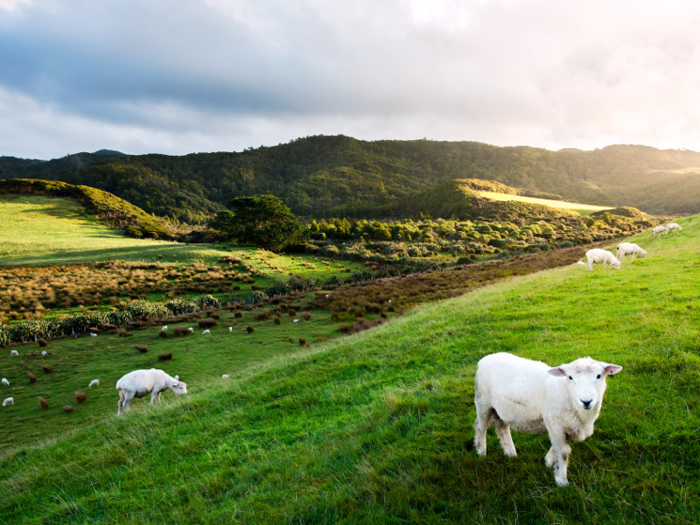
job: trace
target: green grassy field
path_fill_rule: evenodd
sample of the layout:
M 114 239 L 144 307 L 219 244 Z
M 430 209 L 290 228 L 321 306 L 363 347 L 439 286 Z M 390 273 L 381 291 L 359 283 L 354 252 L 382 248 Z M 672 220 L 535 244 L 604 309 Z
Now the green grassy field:
M 700 297 L 696 283 L 700 278 L 698 217 L 681 220 L 684 231 L 652 240 L 648 232 L 633 239 L 650 253 L 645 259 L 624 263 L 620 271 L 566 267 L 510 280 L 454 299 L 421 307 L 379 328 L 244 364 L 228 382 L 189 370 L 201 365 L 180 349 L 168 369 L 192 380 L 191 395 L 176 398 L 166 392 L 162 406 L 149 407 L 142 401 L 131 414 L 117 419 L 107 393 L 91 394 L 87 403 L 104 403 L 106 414 L 95 418 L 94 425 L 64 436 L 53 418 L 77 416 L 41 412 L 35 398 L 41 385 L 23 386 L 27 400 L 0 412 L 4 422 L 18 409 L 52 436 L 47 444 L 25 443 L 21 435 L 0 461 L 0 520 L 4 523 L 325 523 L 696 523 L 700 514 L 700 443 L 698 439 L 700 399 Z M 568 488 L 557 488 L 543 460 L 550 443 L 547 437 L 513 433 L 519 457 L 506 459 L 490 433 L 488 458 L 478 458 L 473 450 L 473 376 L 478 359 L 499 350 L 557 365 L 587 355 L 624 366 L 624 371 L 609 380 L 604 406 L 593 437 L 572 445 Z M 222 350 L 205 358 L 231 365 L 216 367 L 224 374 L 233 364 Z M 91 378 L 62 378 L 81 386 Z M 100 389 L 111 390 L 113 406 L 117 395 L 106 381 Z M 65 353 L 97 351 L 77 346 Z M 117 374 L 113 371 L 92 369 L 90 373 Z M 138 356 L 125 367 L 141 364 Z M 255 343 L 240 346 L 255 351 Z
M 512 200 L 517 201 L 548 206 L 555 208 L 561 208 L 578 212 L 582 215 L 589 215 L 593 212 L 607 210 L 614 208 L 557 200 L 553 200 L 500 193 L 481 191 L 477 192 L 482 196 L 493 200 L 508 201 Z

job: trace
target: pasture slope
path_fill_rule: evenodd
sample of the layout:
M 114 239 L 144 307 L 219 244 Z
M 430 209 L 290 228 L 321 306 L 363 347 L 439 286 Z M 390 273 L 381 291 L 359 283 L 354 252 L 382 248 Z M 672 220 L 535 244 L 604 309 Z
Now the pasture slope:
M 624 263 L 620 271 L 596 269 L 591 273 L 576 265 L 513 279 L 457 298 L 420 307 L 383 326 L 238 370 L 229 382 L 203 383 L 189 395 L 177 398 L 166 392 L 167 403 L 153 408 L 141 403 L 134 412 L 37 446 L 18 446 L 0 459 L 0 522 L 16 524 L 160 523 L 514 523 L 525 524 L 658 523 L 697 523 L 700 512 L 700 405 L 700 338 L 697 331 L 700 314 L 700 218 L 681 219 L 684 231 L 651 240 L 649 232 L 631 239 L 649 251 L 647 259 Z M 550 443 L 547 437 L 513 433 L 519 457 L 505 458 L 491 432 L 488 458 L 478 458 L 473 449 L 473 374 L 480 357 L 500 350 L 558 365 L 586 355 L 625 366 L 621 374 L 610 379 L 602 413 L 592 438 L 573 445 L 569 471 L 570 487 L 557 488 L 543 460 Z
M 558 200 L 539 198 L 486 191 L 479 191 L 480 195 L 489 199 L 499 201 L 515 201 L 542 205 L 550 207 L 576 211 L 582 215 L 589 215 L 594 212 L 610 210 L 614 207 L 609 207 Z

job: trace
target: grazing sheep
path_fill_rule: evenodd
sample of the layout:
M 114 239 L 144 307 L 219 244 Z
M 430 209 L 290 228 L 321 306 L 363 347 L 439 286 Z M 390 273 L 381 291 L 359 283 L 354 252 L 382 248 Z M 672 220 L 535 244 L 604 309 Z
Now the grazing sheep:
M 46 340 L 42 338 L 41 337 L 38 341 L 40 347 L 47 347 L 48 344 Z
M 66 413 L 71 413 L 74 411 L 74 407 L 70 406 L 71 405 L 67 405 L 63 407 L 63 411 Z
M 621 261 L 624 259 L 625 255 L 632 255 L 632 260 L 634 260 L 637 254 L 643 259 L 647 254 L 647 252 L 634 243 L 622 243 L 617 246 L 617 258 Z
M 74 395 L 78 404 L 83 404 L 87 399 L 87 395 L 83 392 L 78 391 L 74 392 Z
M 667 233 L 668 232 L 677 230 L 680 231 L 682 230 L 682 227 L 676 223 L 671 223 L 667 225 L 666 226 Z
M 205 329 L 202 333 L 202 335 L 210 335 L 210 331 L 208 328 L 206 331 Z
M 162 331 L 166 331 L 168 328 L 168 326 L 166 325 L 162 327 L 161 330 Z
M 192 326 L 191 328 L 190 326 L 187 330 L 188 332 L 192 332 L 193 330 Z
M 10 384 L 10 383 L 6 378 L 2 378 L 2 385 L 5 386 L 9 386 Z
M 489 426 L 495 426 L 503 449 L 507 456 L 517 456 L 509 428 L 528 433 L 549 433 L 552 445 L 545 458 L 546 465 L 554 470 L 556 485 L 563 486 L 568 484 L 567 475 L 568 457 L 571 451 L 567 441 L 582 441 L 593 433 L 595 422 L 599 415 L 606 386 L 606 376 L 616 374 L 622 370 L 621 366 L 599 362 L 587 357 L 553 368 L 543 362 L 528 360 L 506 353 L 497 353 L 485 357 L 479 361 L 476 376 L 476 389 L 475 402 L 477 413 L 475 424 L 475 446 L 480 457 L 486 455 L 486 433 Z
M 118 406 L 118 415 L 129 410 L 129 406 L 131 401 L 134 397 L 141 398 L 151 393 L 151 405 L 156 400 L 160 401 L 160 394 L 168 388 L 178 395 L 187 394 L 186 383 L 178 381 L 160 369 L 151 369 L 149 370 L 138 370 L 128 373 L 118 380 L 116 387 L 119 390 L 120 398 Z
M 42 351 L 41 355 L 45 357 L 49 355 L 48 352 L 44 351 Z
M 11 350 L 11 356 L 17 356 L 19 355 L 17 351 L 15 350 Z
M 620 269 L 621 264 L 612 253 L 606 250 L 596 248 L 587 251 L 585 255 L 587 258 L 587 270 L 592 271 L 593 269 L 593 264 L 598 263 L 603 263 L 603 267 L 611 266 L 616 269 Z
M 231 326 L 228 328 L 231 333 L 232 331 L 232 327 Z
M 90 382 L 89 387 L 98 386 L 100 385 L 100 381 L 97 379 L 95 379 Z
M 3 407 L 10 405 L 14 405 L 14 398 L 12 397 L 7 397 L 3 402 Z
M 95 337 L 97 337 L 97 334 L 96 333 L 90 332 L 90 336 Z
M 222 377 L 222 379 L 228 379 L 229 377 L 229 375 L 227 374 L 223 374 Z
M 653 238 L 658 234 L 666 234 L 668 233 L 668 229 L 664 226 L 660 225 L 652 229 L 652 238 Z
M 40 408 L 43 410 L 47 410 L 49 405 L 47 400 L 41 397 L 38 397 L 39 402 L 40 404 Z
M 587 264 L 582 261 L 578 261 L 578 262 L 574 264 L 579 265 L 585 266 Z

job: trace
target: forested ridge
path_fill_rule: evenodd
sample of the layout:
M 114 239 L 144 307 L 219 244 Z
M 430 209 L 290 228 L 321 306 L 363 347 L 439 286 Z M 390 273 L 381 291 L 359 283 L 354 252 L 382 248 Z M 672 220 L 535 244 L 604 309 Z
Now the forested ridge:
M 700 211 L 700 153 L 684 150 L 664 150 L 643 146 L 616 145 L 590 151 L 568 150 L 553 151 L 525 146 L 498 147 L 476 142 L 451 142 L 424 140 L 368 142 L 340 135 L 306 137 L 272 147 L 251 148 L 240 152 L 199 153 L 180 156 L 159 155 L 125 155 L 112 152 L 81 153 L 49 161 L 0 157 L 0 179 L 37 178 L 90 186 L 113 193 L 150 213 L 188 223 L 203 222 L 220 210 L 234 197 L 267 194 L 279 196 L 296 214 L 310 217 L 353 216 L 381 216 L 396 209 L 399 201 L 454 179 L 488 179 L 536 193 L 543 192 L 560 195 L 566 199 L 602 205 L 631 205 L 652 213 L 682 214 Z

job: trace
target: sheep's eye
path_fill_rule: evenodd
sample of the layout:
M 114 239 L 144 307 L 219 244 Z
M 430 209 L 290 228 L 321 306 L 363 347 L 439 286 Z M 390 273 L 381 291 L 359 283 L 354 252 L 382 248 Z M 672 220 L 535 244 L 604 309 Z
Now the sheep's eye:
M 601 377 L 601 376 L 599 373 L 597 376 L 597 379 L 600 379 Z
M 573 380 L 572 376 L 568 376 L 569 380 Z

